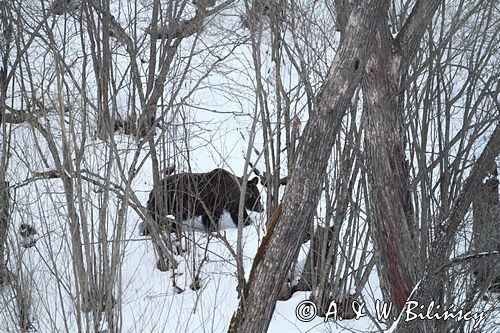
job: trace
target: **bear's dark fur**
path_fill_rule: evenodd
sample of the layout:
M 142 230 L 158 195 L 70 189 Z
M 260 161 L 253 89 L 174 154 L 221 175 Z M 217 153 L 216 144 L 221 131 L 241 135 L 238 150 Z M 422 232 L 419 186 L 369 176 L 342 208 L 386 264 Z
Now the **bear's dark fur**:
M 166 215 L 173 215 L 183 220 L 198 216 L 202 216 L 202 222 L 206 229 L 213 231 L 218 229 L 219 221 L 224 209 L 229 213 L 233 221 L 237 226 L 241 185 L 241 178 L 223 169 L 216 169 L 206 173 L 182 173 L 169 176 L 163 179 L 157 195 L 163 195 L 163 204 L 159 205 L 154 189 L 150 193 L 147 205 L 148 210 L 157 225 L 165 225 Z M 246 183 L 245 208 L 257 212 L 262 212 L 263 208 L 260 199 L 260 193 L 257 185 L 260 179 L 256 177 Z M 244 208 L 243 213 L 243 219 L 245 226 L 252 222 Z M 176 231 L 175 223 L 171 223 L 171 231 Z M 145 227 L 143 234 L 149 234 Z

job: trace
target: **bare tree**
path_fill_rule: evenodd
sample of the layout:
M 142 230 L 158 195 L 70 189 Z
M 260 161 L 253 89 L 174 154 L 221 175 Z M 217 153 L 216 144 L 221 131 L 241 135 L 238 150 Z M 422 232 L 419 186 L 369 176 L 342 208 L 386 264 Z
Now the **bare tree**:
M 3 33 L 0 37 L 0 54 L 1 58 L 0 77 L 0 126 L 2 141 L 1 140 L 0 163 L 0 286 L 7 280 L 7 272 L 5 263 L 6 259 L 6 245 L 10 221 L 10 204 L 9 183 L 6 177 L 6 172 L 8 167 L 10 150 L 10 135 L 7 127 L 6 110 L 7 91 L 9 84 L 8 72 L 9 62 L 9 58 L 12 45 L 13 33 L 13 18 L 11 14 L 11 9 L 7 4 L 2 2 L 0 6 L 2 13 L 0 17 L 0 29 Z
M 297 151 L 294 168 L 289 176 L 289 180 L 281 206 L 276 209 L 269 223 L 268 230 L 255 258 L 246 291 L 241 299 L 237 312 L 233 316 L 229 330 L 231 332 L 262 332 L 267 330 L 277 297 L 300 242 L 308 221 L 314 216 L 324 178 L 317 176 L 324 174 L 334 141 L 355 90 L 361 78 L 361 73 L 366 63 L 368 53 L 367 42 L 372 40 L 375 22 L 383 19 L 387 4 L 367 2 L 351 11 L 343 40 L 331 67 L 324 85 L 318 96 L 318 102 L 303 131 Z
M 363 78 L 363 92 L 367 123 L 365 130 L 365 148 L 367 155 L 366 164 L 369 177 L 370 191 L 371 231 L 378 258 L 378 271 L 386 299 L 394 301 L 398 312 L 402 309 L 418 278 L 418 257 L 414 250 L 416 246 L 414 218 L 412 202 L 407 180 L 409 176 L 408 166 L 404 152 L 405 144 L 403 120 L 404 110 L 400 96 L 406 84 L 406 74 L 409 66 L 418 49 L 419 43 L 439 4 L 439 1 L 417 1 L 411 13 L 395 38 L 393 40 L 387 20 L 379 21 L 371 50 L 370 59 Z
M 241 1 L 70 1 L 58 0 L 51 2 L 2 1 L 0 5 L 0 131 L 0 280 L 6 287 L 0 290 L 2 324 L 18 330 L 124 331 L 125 313 L 129 298 L 126 273 L 131 246 L 151 253 L 168 286 L 178 293 L 189 287 L 196 292 L 194 311 L 198 311 L 207 282 L 204 276 L 214 257 L 230 267 L 225 274 L 237 282 L 240 305 L 232 319 L 230 332 L 266 332 L 277 299 L 288 299 L 296 290 L 307 290 L 320 315 L 325 315 L 332 301 L 341 302 L 345 319 L 353 315 L 347 309 L 354 300 L 373 302 L 368 286 L 376 281 L 370 273 L 376 268 L 384 300 L 394 305 L 393 314 L 401 314 L 396 331 L 465 331 L 473 328 L 471 323 L 443 321 L 404 321 L 405 306 L 413 299 L 424 305 L 433 300 L 445 307 L 484 310 L 493 303 L 489 293 L 498 286 L 498 184 L 494 172 L 498 156 L 498 8 L 486 2 L 446 1 Z M 169 219 L 154 220 L 144 205 L 152 188 L 154 194 L 167 170 L 192 171 L 206 166 L 197 157 L 197 148 L 210 146 L 214 165 L 229 168 L 237 148 L 215 147 L 215 142 L 226 134 L 223 125 L 232 121 L 246 146 L 240 153 L 243 161 L 243 184 L 252 172 L 260 174 L 267 206 L 266 222 L 250 226 L 261 244 L 247 282 L 244 275 L 249 259 L 241 223 L 234 242 L 222 232 L 207 234 L 183 230 L 179 241 L 187 252 L 175 254 Z M 149 238 L 131 236 L 140 221 L 154 229 Z M 209 250 L 214 243 L 220 243 L 228 258 Z M 391 322 L 391 315 L 386 323 L 371 322 L 381 330 Z M 166 316 L 151 325 L 158 327 L 169 320 Z M 30 276 L 42 277 L 49 285 L 33 281 Z M 37 267 L 31 267 L 31 257 L 38 257 Z
M 405 104 L 405 97 L 410 96 L 421 103 L 421 95 L 417 96 L 409 87 L 414 87 L 416 92 L 423 88 L 417 80 L 423 69 L 433 63 L 435 57 L 446 49 L 447 44 L 459 30 L 466 27 L 469 19 L 482 12 L 486 14 L 483 27 L 490 28 L 491 10 L 477 3 L 464 8 L 464 3 L 460 3 L 449 13 L 442 7 L 439 45 L 432 43 L 423 59 L 420 45 L 426 32 L 429 39 L 433 39 L 434 33 L 429 27 L 439 7 L 439 2 L 416 2 L 411 8 L 407 2 L 399 8 L 395 3 L 390 11 L 392 27 L 385 18 L 377 22 L 366 67 L 362 67 L 363 110 L 366 115 L 366 123 L 363 129 L 366 170 L 369 182 L 369 200 L 368 219 L 377 258 L 377 269 L 385 299 L 395 304 L 394 313 L 399 314 L 407 303 L 416 284 L 432 264 L 428 260 L 437 253 L 433 249 L 443 238 L 443 220 L 448 220 L 455 213 L 451 203 L 460 201 L 460 186 L 466 191 L 473 181 L 462 183 L 456 175 L 453 183 L 447 182 L 445 177 L 438 179 L 434 186 L 441 186 L 441 207 L 447 208 L 431 218 L 429 211 L 435 208 L 436 200 L 428 187 L 421 194 L 428 197 L 420 207 L 421 198 L 414 188 L 435 165 L 449 158 L 448 151 L 456 142 L 460 142 L 457 159 L 452 165 L 458 167 L 458 157 L 466 158 L 470 153 L 472 145 L 464 140 L 464 133 L 471 129 L 477 135 L 499 120 L 484 113 L 481 108 L 495 107 L 493 96 L 485 91 L 473 106 L 466 102 L 465 106 L 467 123 L 472 115 L 485 117 L 483 122 L 471 127 L 465 126 L 451 141 L 446 131 L 446 141 L 441 141 L 446 150 L 430 166 L 426 166 L 427 146 L 414 146 L 421 139 L 413 126 L 422 126 L 426 134 L 431 125 L 425 119 L 423 125 L 415 125 L 408 112 L 413 112 L 413 104 Z M 287 256 L 283 263 L 272 262 L 272 258 L 295 252 L 296 236 L 300 228 L 283 215 L 290 209 L 304 220 L 309 220 L 305 204 L 295 201 L 293 206 L 297 211 L 287 207 L 287 200 L 294 196 L 306 200 L 317 197 L 310 193 L 304 197 L 301 191 L 292 186 L 294 177 L 308 183 L 310 174 L 302 174 L 296 169 L 308 168 L 297 160 L 295 168 L 289 175 L 288 185 L 282 204 L 275 210 L 270 222 L 270 226 L 256 257 L 245 297 L 241 300 L 238 312 L 234 315 L 230 330 L 265 330 L 268 324 L 259 324 L 257 318 L 267 321 L 272 311 L 274 299 L 269 299 L 268 295 L 275 295 L 277 283 L 268 278 L 267 271 L 276 276 L 278 269 L 286 270 L 290 260 Z M 340 0 L 336 5 L 338 29 L 342 32 L 352 9 L 358 9 L 358 5 Z M 448 89 L 444 89 L 447 108 L 460 101 L 463 95 L 467 95 L 478 76 L 473 75 L 455 97 L 447 95 Z M 445 286 L 445 276 L 440 274 L 439 282 L 432 286 L 426 297 L 436 295 L 452 295 L 453 282 Z M 332 239 L 328 231 L 319 227 L 310 253 L 329 251 L 327 246 L 320 251 L 321 239 L 327 245 Z M 304 145 L 304 141 L 309 143 L 308 132 L 317 110 L 313 109 L 297 151 L 314 148 Z M 454 60 L 450 59 L 431 74 L 439 82 L 452 65 Z M 411 150 L 421 157 L 417 166 L 405 156 L 406 147 L 411 144 Z M 483 68 L 494 51 L 486 47 L 480 50 L 488 49 L 476 68 Z M 486 87 L 491 86 L 498 73 L 490 72 L 480 85 Z M 327 278 L 319 271 L 325 267 L 321 264 L 313 264 L 309 261 L 319 278 Z M 440 260 L 446 260 L 454 247 L 450 242 L 447 252 L 439 253 Z M 308 161 L 307 167 L 322 159 L 319 153 Z M 450 162 L 444 162 L 441 175 L 448 175 Z M 483 163 L 490 163 L 499 153 L 492 152 Z M 411 182 L 411 171 L 420 170 L 415 182 Z M 492 35 L 487 33 L 477 43 L 485 43 Z M 456 231 L 447 228 L 449 239 L 453 239 Z M 329 260 L 324 252 L 314 260 Z M 322 149 L 330 150 L 329 142 L 322 142 Z M 319 109 L 325 92 L 323 89 L 319 95 Z M 318 307 L 324 311 L 323 301 L 319 300 Z M 250 310 L 252 321 L 245 319 Z M 280 237 L 286 234 L 287 245 Z M 475 296 L 476 301 L 467 303 L 469 308 L 478 300 Z M 345 32 L 341 38 L 341 43 L 345 43 Z M 449 112 L 444 121 L 450 123 Z M 408 122 L 412 132 L 406 132 Z M 448 184 L 453 184 L 452 191 L 448 190 Z M 464 175 L 462 169 L 457 169 L 457 173 Z M 283 253 L 275 247 L 286 248 Z M 315 173 L 316 178 L 322 178 L 320 173 Z M 472 95 L 466 101 L 476 100 Z M 327 297 L 324 304 L 328 304 L 331 299 Z M 272 222 L 281 221 L 275 227 Z M 451 21 L 446 20 L 447 15 L 451 16 Z M 279 225 L 284 220 L 287 226 Z M 434 81 L 430 80 L 426 83 L 432 85 Z M 330 82 L 327 77 L 325 87 Z M 320 295 L 325 290 L 320 287 Z M 477 290 L 470 295 L 477 295 Z

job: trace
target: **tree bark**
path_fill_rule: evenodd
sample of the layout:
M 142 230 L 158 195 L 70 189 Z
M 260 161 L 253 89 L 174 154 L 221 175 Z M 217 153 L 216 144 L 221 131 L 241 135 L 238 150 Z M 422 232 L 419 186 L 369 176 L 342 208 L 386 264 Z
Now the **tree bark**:
M 474 250 L 479 253 L 484 253 L 496 251 L 500 251 L 500 209 L 499 186 L 497 167 L 494 161 L 491 168 L 489 177 L 479 185 L 479 189 L 473 203 L 473 239 Z M 500 280 L 500 266 L 497 258 L 487 258 L 478 259 L 473 267 L 476 278 L 481 284 L 488 284 L 493 280 Z
M 366 164 L 369 186 L 370 218 L 372 238 L 376 251 L 378 273 L 383 283 L 386 287 L 384 298 L 388 301 L 393 301 L 398 311 L 402 309 L 417 279 L 417 259 L 416 244 L 411 232 L 413 213 L 407 182 L 408 176 L 404 152 L 403 110 L 398 108 L 397 93 L 399 73 L 391 73 L 391 44 L 386 23 L 381 21 L 376 31 L 376 36 L 372 45 L 372 51 L 363 81 L 364 103 L 367 116 L 365 135 Z
M 404 151 L 405 147 L 404 128 L 403 122 L 404 108 L 400 98 L 408 65 L 414 55 L 425 28 L 431 20 L 438 6 L 438 1 L 418 1 L 404 27 L 393 43 L 387 20 L 381 20 L 377 22 L 376 32 L 371 44 L 371 51 L 362 82 L 365 110 L 367 117 L 365 136 L 366 164 L 369 183 L 370 218 L 372 237 L 376 252 L 377 267 L 385 299 L 393 303 L 398 313 L 402 310 L 418 278 L 418 245 L 414 236 L 414 216 L 410 190 L 408 186 L 408 169 Z
M 8 161 L 8 156 L 9 136 L 7 135 L 6 118 L 6 94 L 9 80 L 7 75 L 9 62 L 9 52 L 12 39 L 12 24 L 10 14 L 6 6 L 2 3 L 0 7 L 3 13 L 0 23 L 0 28 L 3 32 L 1 36 L 4 48 L 0 54 L 1 59 L 0 70 L 0 130 L 2 134 L 2 142 L 0 154 L 0 285 L 5 282 L 7 269 L 4 264 L 6 260 L 5 255 L 6 243 L 8 234 L 10 206 L 9 189 L 9 185 L 6 180 L 6 176 Z
M 351 99 L 361 79 L 361 74 L 366 63 L 370 43 L 377 22 L 385 19 L 388 8 L 388 1 L 365 1 L 361 6 L 354 8 L 350 14 L 343 39 L 329 72 L 325 83 L 318 97 L 317 107 L 310 115 L 298 146 L 295 166 L 291 173 L 282 204 L 282 209 L 276 212 L 269 224 L 268 231 L 256 255 L 249 280 L 237 311 L 232 319 L 229 332 L 266 332 L 275 307 L 277 297 L 283 283 L 307 225 L 315 213 L 329 157 L 343 117 L 350 104 Z
M 0 286 L 5 282 L 7 277 L 6 275 L 7 271 L 5 265 L 6 258 L 5 257 L 5 253 L 8 230 L 9 224 L 9 210 L 10 206 L 9 201 L 9 191 L 8 184 L 5 180 L 5 173 L 3 169 L 3 165 L 0 165 Z

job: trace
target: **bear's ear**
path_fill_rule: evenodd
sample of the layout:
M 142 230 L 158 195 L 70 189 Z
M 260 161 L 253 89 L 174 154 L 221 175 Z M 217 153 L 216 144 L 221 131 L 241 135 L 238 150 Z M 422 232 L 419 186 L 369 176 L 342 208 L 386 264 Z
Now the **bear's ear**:
M 257 185 L 259 181 L 259 177 L 254 177 L 252 180 L 248 181 L 248 183 L 247 184 L 252 186 L 256 186 Z

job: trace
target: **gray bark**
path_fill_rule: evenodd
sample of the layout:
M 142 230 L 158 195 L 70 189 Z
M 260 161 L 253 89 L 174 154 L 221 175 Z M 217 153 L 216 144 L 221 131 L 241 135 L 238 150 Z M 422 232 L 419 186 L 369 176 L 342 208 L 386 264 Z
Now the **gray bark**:
M 405 144 L 403 118 L 404 114 L 404 107 L 400 97 L 403 89 L 408 64 L 414 56 L 425 29 L 430 22 L 440 1 L 417 1 L 410 16 L 394 41 L 392 39 L 387 20 L 381 20 L 377 23 L 375 38 L 372 39 L 371 52 L 363 80 L 364 105 L 367 116 L 365 134 L 366 164 L 369 183 L 370 218 L 372 237 L 375 246 L 378 271 L 383 288 L 385 300 L 395 303 L 397 312 L 401 311 L 418 278 L 418 256 L 417 245 L 414 235 L 413 209 L 408 181 L 408 169 L 404 151 Z
M 9 202 L 9 191 L 8 184 L 5 180 L 5 173 L 3 169 L 3 165 L 0 165 L 0 286 L 6 281 L 7 275 L 7 271 L 5 265 L 6 257 L 6 244 L 9 225 L 9 211 L 10 207 Z
M 499 182 L 496 175 L 498 174 L 496 164 L 497 163 L 493 163 L 490 171 L 490 176 L 483 182 L 479 185 L 479 189 L 473 203 L 473 242 L 474 250 L 478 253 L 491 253 L 495 251 L 500 251 L 500 210 L 499 187 Z M 477 260 L 473 266 L 474 273 L 478 282 L 483 285 L 485 284 L 489 285 L 490 281 L 500 279 L 500 264 L 497 258 L 486 257 Z
M 9 51 L 13 35 L 12 26 L 9 15 L 8 8 L 5 3 L 1 3 L 0 8 L 3 13 L 1 17 L 0 26 L 2 33 L 0 36 L 3 40 L 3 49 L 1 54 L 0 75 L 0 129 L 2 137 L 0 156 L 0 285 L 5 281 L 7 271 L 4 264 L 6 260 L 5 255 L 6 245 L 9 223 L 9 211 L 10 207 L 9 198 L 9 185 L 6 179 L 6 172 L 8 161 L 8 139 L 6 125 L 6 94 L 8 83 L 7 69 L 9 64 Z
M 329 157 L 343 117 L 350 104 L 351 99 L 359 83 L 369 50 L 369 46 L 377 21 L 384 20 L 389 4 L 385 1 L 365 1 L 362 6 L 353 9 L 349 17 L 344 38 L 328 74 L 327 79 L 318 97 L 317 107 L 310 115 L 296 152 L 296 162 L 289 179 L 286 191 L 282 203 L 282 209 L 278 209 L 269 226 L 268 231 L 256 255 L 247 287 L 238 309 L 231 322 L 229 332 L 266 332 L 274 310 L 277 298 L 306 227 L 316 210 Z

